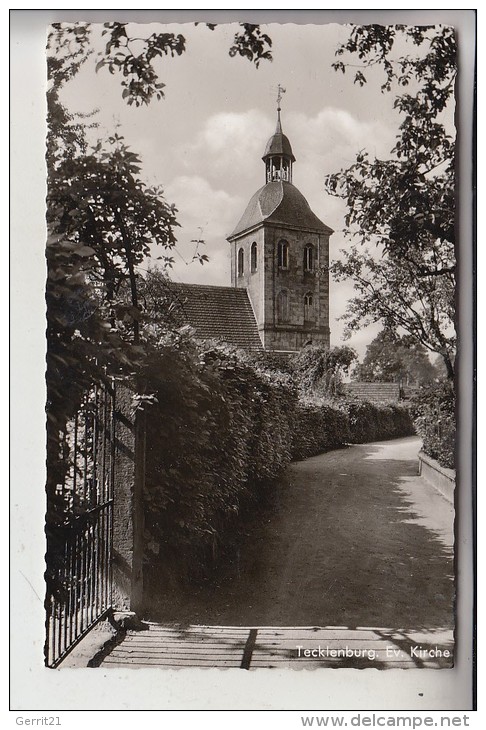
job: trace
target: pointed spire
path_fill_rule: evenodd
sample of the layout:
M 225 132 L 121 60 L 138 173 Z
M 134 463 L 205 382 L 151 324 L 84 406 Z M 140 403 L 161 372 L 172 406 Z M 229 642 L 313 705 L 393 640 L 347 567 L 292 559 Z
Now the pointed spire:
M 283 134 L 281 120 L 281 105 L 282 95 L 286 90 L 278 83 L 277 92 L 277 120 L 276 131 L 267 144 L 263 158 L 265 165 L 265 177 L 266 183 L 280 181 L 292 183 L 292 164 L 295 160 L 290 143 L 287 137 Z
M 279 83 L 277 89 L 277 125 L 275 134 L 282 134 L 281 117 L 280 118 L 281 106 L 280 106 L 282 99 L 282 94 L 287 91 Z

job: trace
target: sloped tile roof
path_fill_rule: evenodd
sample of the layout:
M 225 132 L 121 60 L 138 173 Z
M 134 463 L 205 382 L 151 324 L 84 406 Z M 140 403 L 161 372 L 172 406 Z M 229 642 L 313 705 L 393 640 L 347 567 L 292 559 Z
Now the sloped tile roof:
M 278 155 L 282 155 L 286 156 L 295 162 L 295 158 L 293 154 L 290 142 L 287 136 L 283 134 L 280 115 L 280 109 L 278 109 L 278 113 L 276 130 L 274 134 L 267 143 L 264 155 L 262 159 L 265 160 L 267 156 Z
M 178 304 L 183 320 L 195 329 L 198 337 L 205 339 L 218 339 L 238 347 L 251 350 L 262 349 L 262 345 L 258 332 L 256 321 L 246 289 L 230 287 L 189 284 L 184 283 L 172 283 L 171 288 L 177 295 Z
M 278 131 L 269 139 L 262 159 L 265 160 L 267 156 L 282 155 L 287 157 L 294 161 L 295 159 L 290 142 L 286 135 Z
M 292 226 L 317 232 L 329 234 L 333 232 L 331 228 L 324 224 L 312 211 L 306 199 L 294 185 L 285 181 L 269 182 L 257 191 L 251 199 L 242 217 L 234 230 L 228 238 L 229 240 L 262 223 L 271 223 Z

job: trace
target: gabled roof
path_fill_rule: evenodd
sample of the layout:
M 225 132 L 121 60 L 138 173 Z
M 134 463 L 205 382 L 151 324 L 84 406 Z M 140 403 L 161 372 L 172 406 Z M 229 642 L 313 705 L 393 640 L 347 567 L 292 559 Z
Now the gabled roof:
M 291 226 L 320 233 L 330 234 L 334 231 L 322 222 L 312 211 L 306 199 L 294 185 L 285 181 L 269 182 L 257 191 L 251 199 L 242 217 L 234 230 L 228 238 L 230 240 L 247 231 L 264 223 L 280 224 L 284 226 Z
M 252 307 L 246 289 L 229 287 L 189 284 L 183 283 L 171 283 L 171 289 L 177 296 L 177 306 L 184 321 L 196 330 L 196 336 L 205 339 L 217 339 L 241 348 L 252 350 L 263 349 Z

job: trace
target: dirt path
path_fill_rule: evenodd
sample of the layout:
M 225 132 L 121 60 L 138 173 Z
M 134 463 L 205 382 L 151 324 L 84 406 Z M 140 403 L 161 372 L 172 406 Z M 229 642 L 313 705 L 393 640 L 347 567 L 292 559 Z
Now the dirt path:
M 262 511 L 242 544 L 238 560 L 223 575 L 183 596 L 164 595 L 148 616 L 153 620 L 214 625 L 392 627 L 414 630 L 448 629 L 453 623 L 452 506 L 417 475 L 418 438 L 411 438 L 361 445 L 320 455 L 292 465 L 275 494 L 274 502 Z

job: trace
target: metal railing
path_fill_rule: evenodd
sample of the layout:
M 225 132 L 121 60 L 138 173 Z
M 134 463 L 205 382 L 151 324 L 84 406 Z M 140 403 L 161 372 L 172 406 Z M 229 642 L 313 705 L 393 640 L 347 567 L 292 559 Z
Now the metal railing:
M 86 395 L 75 417 L 68 424 L 59 441 L 59 457 L 62 468 L 57 470 L 58 475 L 54 487 L 48 490 L 46 576 L 47 585 L 46 602 L 46 637 L 45 654 L 47 666 L 55 668 L 96 623 L 105 616 L 112 603 L 112 567 L 113 497 L 115 458 L 115 391 L 109 386 L 97 386 Z

